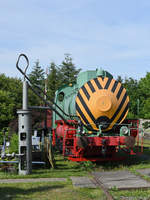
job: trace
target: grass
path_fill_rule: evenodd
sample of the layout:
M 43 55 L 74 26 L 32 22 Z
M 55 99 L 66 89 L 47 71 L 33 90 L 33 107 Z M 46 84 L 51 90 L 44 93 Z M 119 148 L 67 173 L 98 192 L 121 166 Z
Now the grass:
M 110 162 L 105 162 L 101 163 L 91 164 L 91 162 L 84 162 L 82 163 L 72 162 L 65 159 L 60 155 L 56 154 L 55 158 L 56 162 L 57 169 L 34 169 L 32 175 L 23 176 L 15 174 L 11 174 L 0 172 L 0 179 L 8 178 L 42 178 L 46 177 L 58 178 L 60 177 L 67 178 L 67 182 L 57 182 L 38 183 L 40 182 L 34 183 L 22 183 L 4 184 L 0 184 L 0 199 L 8 199 L 12 200 L 21 199 L 32 199 L 38 200 L 38 199 L 42 200 L 51 199 L 55 200 L 59 199 L 72 200 L 80 199 L 85 200 L 83 199 L 89 200 L 96 199 L 94 200 L 100 199 L 105 200 L 106 198 L 102 191 L 99 188 L 95 189 L 83 188 L 79 189 L 73 188 L 72 183 L 69 177 L 72 176 L 89 176 L 89 171 L 93 170 L 100 171 L 128 170 L 138 175 L 140 174 L 135 170 L 145 168 L 150 168 L 150 141 L 144 140 L 144 154 L 137 156 L 126 156 L 125 160 Z M 131 200 L 144 199 L 150 199 L 150 189 L 144 190 L 138 189 L 140 190 L 121 191 L 116 188 L 110 190 L 110 192 L 116 200 L 124 199 L 124 200 L 130 197 Z M 150 178 L 146 176 L 142 177 L 150 182 Z M 121 151 L 120 156 L 124 155 Z
M 88 174 L 88 170 L 86 170 L 86 166 L 84 167 L 83 163 L 72 162 L 68 160 L 63 158 L 61 155 L 57 154 L 55 155 L 56 163 L 56 168 L 54 169 L 48 169 L 44 168 L 40 169 L 33 169 L 31 175 L 25 175 L 27 176 L 22 175 L 14 174 L 5 173 L 1 171 L 0 172 L 0 179 L 5 179 L 5 178 L 9 179 L 14 178 L 48 178 L 67 178 L 71 176 L 85 176 Z
M 135 170 L 139 169 L 150 168 L 150 140 L 148 140 L 144 139 L 143 142 L 144 146 L 143 150 L 143 154 L 142 154 L 138 156 L 130 156 L 124 161 L 118 162 L 118 164 L 116 166 L 112 164 L 112 165 L 110 168 L 113 170 L 119 170 L 124 169 L 128 170 L 137 175 L 142 177 L 144 179 L 150 181 L 150 177 L 146 176 L 143 176 Z M 150 189 L 144 189 L 146 190 L 139 189 L 129 190 L 127 191 L 125 190 L 111 189 L 110 192 L 114 199 L 117 200 L 150 200 Z
M 143 142 L 144 147 L 150 147 L 150 140 L 149 139 L 145 139 L 144 137 Z
M 88 176 L 89 172 L 95 165 L 92 164 L 87 162 L 87 163 L 82 163 L 72 162 L 65 159 L 60 155 L 56 154 L 55 156 L 57 169 L 34 169 L 32 174 L 30 175 L 23 176 L 23 175 L 12 174 L 1 172 L 0 173 L 0 179 L 21 178 L 56 178 L 67 178 L 67 182 L 51 182 L 21 183 L 15 183 L 0 184 L 0 199 L 3 200 L 11 199 L 12 200 L 28 199 L 39 200 L 37 199 L 44 200 L 50 200 L 48 199 L 57 200 L 63 199 L 68 200 L 92 200 L 92 199 L 96 200 L 100 199 L 105 200 L 105 196 L 102 191 L 98 187 L 97 189 L 81 188 L 79 189 L 73 188 L 71 180 L 68 178 L 71 176 Z
M 61 199 L 68 200 L 93 200 L 91 199 L 97 200 L 101 199 L 102 200 L 106 200 L 106 199 L 102 191 L 98 189 L 89 189 L 85 188 L 79 189 L 74 189 L 72 186 L 70 181 L 64 183 L 63 182 L 55 183 L 57 182 L 50 183 L 52 182 L 44 183 L 23 183 L 15 184 L 17 183 L 11 184 L 6 184 L 0 185 L 0 195 L 1 195 L 0 199 L 3 200 L 18 200 L 22 199 L 23 200 L 27 199 L 38 200 L 63 200 Z
M 114 199 L 117 200 L 149 200 L 150 198 L 150 192 L 149 188 L 148 190 L 144 190 L 138 189 L 140 190 L 136 190 L 124 191 L 125 190 L 120 191 L 122 190 L 118 191 L 120 190 L 112 191 L 110 192 Z

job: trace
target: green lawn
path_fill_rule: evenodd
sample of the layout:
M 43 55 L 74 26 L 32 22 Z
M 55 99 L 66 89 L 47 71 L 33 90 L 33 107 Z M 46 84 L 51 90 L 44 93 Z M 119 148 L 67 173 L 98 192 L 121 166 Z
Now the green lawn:
M 110 192 L 114 199 L 115 200 L 150 200 L 150 189 L 146 189 L 144 190 L 138 189 L 140 190 L 130 190 L 126 191 L 124 190 L 120 191 L 122 190 L 118 191 L 120 190 L 112 191 L 111 189 L 111 192 Z
M 100 199 L 105 200 L 106 198 L 102 191 L 99 188 L 95 189 L 91 189 L 87 188 L 79 189 L 73 188 L 72 183 L 69 177 L 72 176 L 90 176 L 89 172 L 93 170 L 100 171 L 104 171 L 108 170 L 110 171 L 127 169 L 133 173 L 137 174 L 136 169 L 146 168 L 150 168 L 150 147 L 146 145 L 144 148 L 144 154 L 137 156 L 126 156 L 126 159 L 122 160 L 123 161 L 106 162 L 93 164 L 89 162 L 78 163 L 69 161 L 61 156 L 57 154 L 55 155 L 56 163 L 56 169 L 34 169 L 32 175 L 23 176 L 1 172 L 0 173 L 0 179 L 8 178 L 33 178 L 52 177 L 58 178 L 60 177 L 67 178 L 67 182 L 63 182 L 31 183 L 22 183 L 4 184 L 0 184 L 0 200 L 5 199 L 15 200 L 18 199 L 32 199 L 39 200 L 37 199 L 44 200 L 49 199 L 56 200 L 54 199 L 63 200 L 84 200 L 84 199 L 88 200 L 95 199 L 95 200 Z M 110 190 L 110 191 L 114 198 L 118 200 L 123 199 L 130 197 L 131 200 L 133 199 L 137 200 L 145 197 L 145 199 L 150 199 L 150 189 L 146 190 L 138 190 L 124 191 L 120 191 L 116 189 Z M 150 178 L 145 176 L 144 178 L 150 181 Z M 120 152 L 120 157 L 122 154 Z
M 101 199 L 102 200 L 106 200 L 105 196 L 101 190 L 99 189 L 88 189 L 84 188 L 80 189 L 74 189 L 70 181 L 63 183 L 57 182 L 50 183 L 52 182 L 42 183 L 24 183 L 4 184 L 0 185 L 0 199 L 3 200 L 23 200 L 27 199 L 38 200 L 94 200 L 92 199 L 97 200 Z
M 53 178 L 67 178 L 71 176 L 85 176 L 88 174 L 88 170 L 86 170 L 86 165 L 87 164 L 83 163 L 72 162 L 68 160 L 63 158 L 61 155 L 57 154 L 55 155 L 56 163 L 56 167 L 55 169 L 49 168 L 51 169 L 47 169 L 43 167 L 40 169 L 33 169 L 31 175 L 25 175 L 27 176 L 15 174 L 4 173 L 3 171 L 0 171 L 0 179 L 3 179 L 8 178 L 6 179 L 13 178 L 48 178 L 46 177 Z

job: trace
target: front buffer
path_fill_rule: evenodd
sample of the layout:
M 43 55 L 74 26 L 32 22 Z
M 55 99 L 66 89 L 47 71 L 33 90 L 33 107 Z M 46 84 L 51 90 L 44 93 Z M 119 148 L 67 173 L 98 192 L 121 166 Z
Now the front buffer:
M 116 136 L 106 135 L 102 133 L 96 134 L 98 135 L 89 134 L 85 134 L 81 136 L 80 131 L 76 128 L 77 124 L 77 121 L 72 120 L 68 120 L 69 123 L 72 123 L 72 125 L 65 124 L 62 120 L 58 120 L 57 122 L 56 120 L 57 127 L 53 132 L 53 145 L 56 145 L 59 149 L 62 152 L 63 156 L 67 156 L 69 160 L 76 161 L 107 161 L 121 159 L 125 159 L 122 157 L 118 157 L 117 154 L 118 150 L 121 149 L 130 154 L 135 154 L 133 151 L 134 145 L 135 147 L 136 139 L 134 138 L 138 137 L 139 132 L 138 131 L 138 124 L 139 124 L 138 120 L 129 120 L 125 122 L 128 123 L 130 127 L 130 134 L 127 134 L 127 129 L 123 130 L 122 127 L 120 132 L 119 133 L 120 127 L 116 128 L 116 133 L 115 131 Z M 123 126 L 126 127 L 128 126 Z

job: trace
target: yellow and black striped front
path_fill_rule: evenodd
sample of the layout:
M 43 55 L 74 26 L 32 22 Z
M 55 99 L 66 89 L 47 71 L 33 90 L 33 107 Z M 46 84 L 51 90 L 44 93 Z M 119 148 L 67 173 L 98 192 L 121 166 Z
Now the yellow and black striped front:
M 99 125 L 102 125 L 102 129 L 105 131 L 112 129 L 115 124 L 118 124 L 122 122 L 125 118 L 128 112 L 129 102 L 129 98 L 127 95 L 126 90 L 121 84 L 121 83 L 111 78 L 105 77 L 106 78 L 98 77 L 96 78 L 91 80 L 86 83 L 82 86 L 78 92 L 76 99 L 76 110 L 77 114 L 80 118 L 84 125 L 90 130 L 97 130 L 99 129 Z

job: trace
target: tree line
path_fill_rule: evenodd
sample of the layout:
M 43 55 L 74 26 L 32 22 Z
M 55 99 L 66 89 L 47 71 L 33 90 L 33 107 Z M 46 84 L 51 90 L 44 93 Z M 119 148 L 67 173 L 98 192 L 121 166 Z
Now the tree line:
M 76 82 L 76 78 L 81 69 L 77 69 L 75 65 L 72 60 L 71 56 L 69 54 L 65 54 L 65 58 L 60 65 L 57 65 L 52 61 L 48 67 L 48 71 L 46 74 L 44 70 L 40 65 L 40 62 L 37 60 L 31 71 L 28 75 L 30 79 L 34 85 L 39 87 L 43 90 L 47 89 L 47 95 L 52 99 L 54 99 L 55 93 L 56 90 L 63 85 Z M 17 119 L 17 115 L 16 111 L 22 107 L 22 83 L 21 79 L 8 77 L 4 74 L 0 74 L 0 133 L 5 128 L 11 127 L 12 123 L 14 125 L 13 120 Z M 119 75 L 117 80 L 121 82 L 124 87 L 125 87 L 130 98 L 130 109 L 128 114 L 128 118 L 146 118 L 146 119 L 150 118 L 150 72 L 147 72 L 145 77 L 138 80 L 134 79 L 131 77 L 123 79 Z M 29 89 L 29 105 L 41 105 L 44 103 Z M 47 86 L 45 89 L 45 84 Z
M 48 95 L 51 100 L 54 100 L 55 92 L 58 88 L 65 84 L 67 84 L 72 83 L 76 81 L 76 78 L 81 69 L 77 69 L 71 58 L 70 54 L 65 54 L 65 58 L 64 59 L 61 63 L 60 65 L 57 65 L 53 62 L 50 63 L 47 69 L 47 74 L 44 70 L 40 65 L 40 62 L 37 60 L 32 68 L 31 72 L 27 75 L 33 84 L 33 88 L 36 89 L 37 86 L 43 91 L 47 90 L 47 97 Z M 0 134 L 1 134 L 9 127 L 15 130 L 16 130 L 17 122 L 16 124 L 17 118 L 17 110 L 22 108 L 22 83 L 21 79 L 8 77 L 4 74 L 0 74 Z M 29 94 L 28 93 L 29 99 L 29 105 L 33 106 L 38 105 L 36 106 L 43 105 L 43 102 L 34 94 L 32 90 L 28 90 Z M 40 121 L 41 116 L 42 115 L 36 112 L 35 117 L 33 116 L 35 123 Z M 41 93 L 40 94 L 41 96 L 45 96 Z M 47 85 L 47 88 L 45 88 L 45 85 Z

